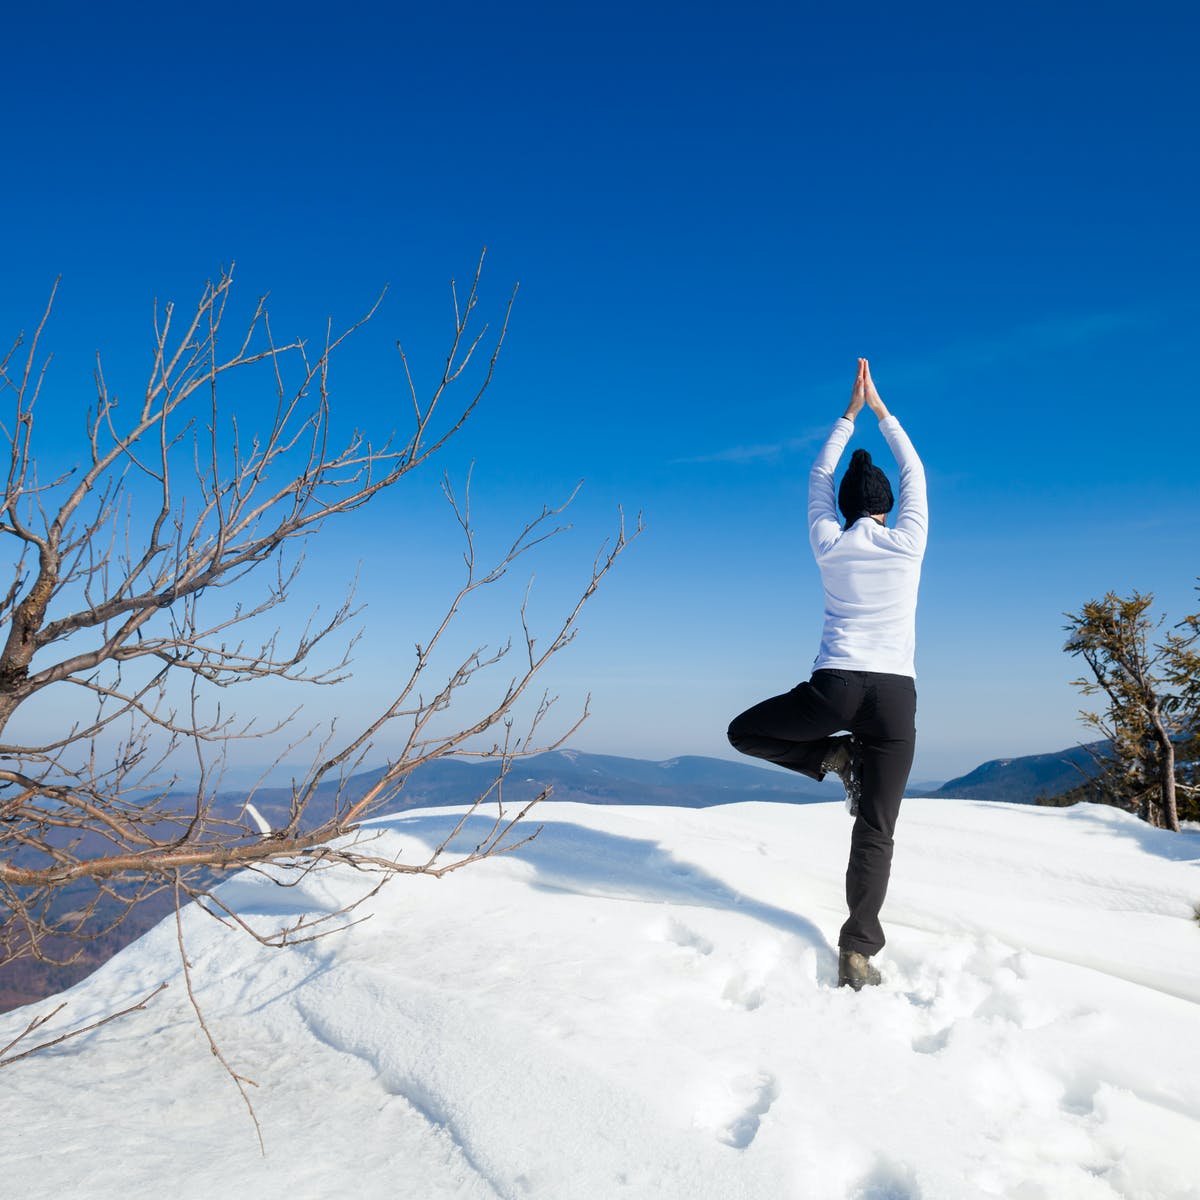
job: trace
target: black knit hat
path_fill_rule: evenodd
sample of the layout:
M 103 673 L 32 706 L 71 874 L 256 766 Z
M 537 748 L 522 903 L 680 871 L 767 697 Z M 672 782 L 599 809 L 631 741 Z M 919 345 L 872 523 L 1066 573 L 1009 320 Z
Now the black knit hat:
M 862 448 L 854 451 L 847 470 L 840 484 L 838 495 L 839 507 L 848 524 L 865 515 L 883 514 L 891 511 L 895 500 L 886 474 L 872 463 L 870 453 Z

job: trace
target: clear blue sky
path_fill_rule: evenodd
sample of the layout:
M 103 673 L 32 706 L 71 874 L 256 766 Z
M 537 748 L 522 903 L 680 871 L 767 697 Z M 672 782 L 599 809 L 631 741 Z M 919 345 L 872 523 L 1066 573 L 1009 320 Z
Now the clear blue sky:
M 34 324 L 54 275 L 64 279 L 50 335 L 54 402 L 85 410 L 92 350 L 141 383 L 154 297 L 189 303 L 222 263 L 237 260 L 241 303 L 269 290 L 277 327 L 318 337 L 326 314 L 347 321 L 393 285 L 376 325 L 348 352 L 339 396 L 365 428 L 392 428 L 398 383 L 390 341 L 400 336 L 423 373 L 437 370 L 448 323 L 448 278 L 466 276 L 486 243 L 483 307 L 495 319 L 514 281 L 522 287 L 495 386 L 444 465 L 459 473 L 475 459 L 476 507 L 491 538 L 585 479 L 571 539 L 537 565 L 546 619 L 612 525 L 617 505 L 644 510 L 649 528 L 596 601 L 552 681 L 567 706 L 592 690 L 594 716 L 575 741 L 581 748 L 659 758 L 685 753 L 729 755 L 724 726 L 738 710 L 807 676 L 820 628 L 820 592 L 802 521 L 806 472 L 817 443 L 842 409 L 861 354 L 928 464 L 933 521 L 919 616 L 919 779 L 947 778 L 987 758 L 1061 749 L 1081 736 L 1061 613 L 1110 588 L 1153 590 L 1176 615 L 1195 603 L 1200 424 L 1192 358 L 1197 324 L 1197 10 L 1188 4 L 759 4 L 653 4 L 104 6 L 48 3 L 5 18 L 2 334 Z M 312 555 L 303 600 L 361 565 L 365 634 L 358 683 L 337 702 L 350 717 L 384 697 L 393 663 L 406 663 L 424 600 L 453 585 L 456 559 L 430 473 L 418 487 L 363 514 Z M 512 626 L 511 595 L 464 623 L 465 640 L 493 640 Z M 75 433 L 66 419 L 43 431 L 48 451 L 70 457 Z M 856 444 L 887 454 L 866 417 Z

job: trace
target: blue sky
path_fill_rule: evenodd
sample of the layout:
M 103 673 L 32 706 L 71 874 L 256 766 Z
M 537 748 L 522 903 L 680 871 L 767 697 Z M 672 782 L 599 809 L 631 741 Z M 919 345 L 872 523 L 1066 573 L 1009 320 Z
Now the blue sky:
M 929 470 L 932 528 L 919 615 L 919 747 L 914 779 L 948 778 L 988 758 L 1059 749 L 1079 738 L 1073 664 L 1061 651 L 1063 612 L 1111 588 L 1152 590 L 1175 615 L 1195 606 L 1198 413 L 1191 363 L 1197 319 L 1195 10 L 1182 4 L 853 5 L 470 5 L 210 6 L 200 10 L 49 3 L 10 20 L 3 90 L 7 176 L 0 200 L 6 236 L 0 326 L 5 339 L 35 322 L 54 276 L 64 277 L 47 345 L 55 350 L 48 395 L 65 417 L 43 426 L 45 454 L 71 458 L 97 347 L 117 381 L 144 379 L 153 298 L 189 303 L 221 265 L 236 259 L 240 304 L 270 290 L 275 326 L 319 337 L 326 315 L 346 323 L 392 285 L 379 317 L 348 350 L 338 377 L 344 418 L 384 431 L 396 425 L 396 337 L 426 377 L 445 353 L 450 276 L 463 280 L 488 246 L 481 309 L 495 321 L 514 282 L 521 288 L 494 387 L 443 463 L 459 479 L 471 460 L 484 539 L 501 537 L 584 478 L 570 537 L 532 565 L 547 622 L 613 526 L 618 505 L 644 511 L 649 528 L 596 599 L 550 682 L 567 707 L 591 690 L 593 715 L 575 745 L 660 759 L 682 753 L 730 755 L 723 729 L 736 711 L 807 676 L 819 635 L 821 598 L 802 519 L 808 461 L 847 398 L 858 354 L 869 357 L 883 397 L 911 434 Z M 294 610 L 359 569 L 364 631 L 357 678 L 334 708 L 350 719 L 380 702 L 436 601 L 455 581 L 456 554 L 432 473 L 310 550 L 310 573 Z M 463 622 L 464 643 L 501 638 L 513 625 L 513 595 L 501 592 Z M 865 417 L 856 440 L 887 461 L 882 441 Z M 318 720 L 333 702 L 317 694 L 308 711 Z

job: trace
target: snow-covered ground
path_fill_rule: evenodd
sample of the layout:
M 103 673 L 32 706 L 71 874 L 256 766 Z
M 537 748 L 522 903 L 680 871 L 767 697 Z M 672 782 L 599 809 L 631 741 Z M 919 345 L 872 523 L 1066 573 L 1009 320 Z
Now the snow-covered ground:
M 190 1016 L 171 921 L 165 922 L 67 995 L 75 1023 L 129 1003 L 166 978 L 172 985 L 146 1010 L 0 1072 L 0 1147 L 3 1196 L 110 1198 L 476 1198 L 752 1200 L 970 1200 L 975 1197 L 1172 1200 L 1200 1196 L 1200 929 L 1191 913 L 1200 896 L 1200 833 L 1161 834 L 1110 808 L 1041 809 L 965 801 L 907 800 L 900 821 L 880 988 L 857 994 L 834 986 L 849 819 L 840 804 L 738 804 L 701 810 L 544 804 L 544 833 L 518 856 L 486 862 L 440 880 L 400 878 L 371 902 L 374 918 L 336 936 L 285 951 L 269 950 L 192 910 L 184 920 L 198 996 L 228 1060 L 251 1079 L 268 1155 L 262 1159 L 249 1117 Z M 245 875 L 225 885 L 227 899 L 264 922 L 342 904 L 358 881 L 330 874 L 289 891 Z M 444 809 L 383 821 L 384 847 L 411 860 L 439 838 L 449 819 Z M 41 1005 L 0 1018 L 0 1045 L 28 1021 Z

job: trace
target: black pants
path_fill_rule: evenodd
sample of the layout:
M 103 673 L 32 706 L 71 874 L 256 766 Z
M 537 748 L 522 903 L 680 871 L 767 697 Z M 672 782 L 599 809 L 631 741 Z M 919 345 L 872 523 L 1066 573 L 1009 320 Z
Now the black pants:
M 846 884 L 849 917 L 839 933 L 839 947 L 872 955 L 886 943 L 878 917 L 886 896 L 892 858 L 894 829 L 914 754 L 916 693 L 914 680 L 907 676 L 858 671 L 820 670 L 788 693 L 765 700 L 735 718 L 727 731 L 731 744 L 742 753 L 771 761 L 819 781 L 823 776 L 821 766 L 832 736 L 845 729 L 855 736 L 862 758 L 862 793 L 852 834 Z

